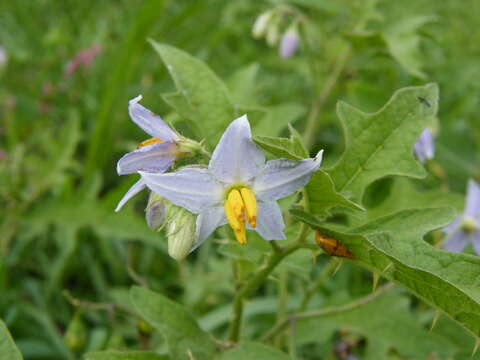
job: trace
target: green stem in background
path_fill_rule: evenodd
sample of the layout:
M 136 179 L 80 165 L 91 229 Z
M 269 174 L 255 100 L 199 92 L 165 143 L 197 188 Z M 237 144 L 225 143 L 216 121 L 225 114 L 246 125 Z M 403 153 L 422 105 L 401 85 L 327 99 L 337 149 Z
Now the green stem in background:
M 338 258 L 332 257 L 324 267 L 319 275 L 313 283 L 307 290 L 304 294 L 302 301 L 298 309 L 298 312 L 303 312 L 307 307 L 311 299 L 315 294 L 320 287 L 330 275 L 334 272 L 338 265 Z
M 340 306 L 306 312 L 302 312 L 298 313 L 292 315 L 281 323 L 275 325 L 261 337 L 260 341 L 264 342 L 274 337 L 279 333 L 285 329 L 290 323 L 294 323 L 299 320 L 316 318 L 333 314 L 349 311 L 362 306 L 377 298 L 379 296 L 393 287 L 394 285 L 393 283 L 389 283 L 378 289 L 376 292 L 361 298 L 351 303 L 344 305 Z
M 259 288 L 275 268 L 284 258 L 302 247 L 301 243 L 297 242 L 296 243 L 281 249 L 277 252 L 271 253 L 265 265 L 261 266 L 258 270 L 237 292 L 233 301 L 233 312 L 229 334 L 229 340 L 236 343 L 239 339 L 245 298 L 249 297 L 251 294 Z
M 288 275 L 287 271 L 281 271 L 279 278 L 278 286 L 277 307 L 277 318 L 276 320 L 278 324 L 283 321 L 287 314 L 288 292 Z M 277 336 L 274 342 L 277 348 L 281 348 L 282 344 L 283 336 Z
M 339 79 L 344 69 L 350 54 L 350 45 L 344 42 L 339 50 L 335 65 L 326 81 L 324 86 L 320 92 L 312 105 L 310 112 L 308 116 L 303 138 L 306 148 L 310 149 L 313 144 L 315 135 L 319 126 L 318 118 L 322 108 L 332 91 Z

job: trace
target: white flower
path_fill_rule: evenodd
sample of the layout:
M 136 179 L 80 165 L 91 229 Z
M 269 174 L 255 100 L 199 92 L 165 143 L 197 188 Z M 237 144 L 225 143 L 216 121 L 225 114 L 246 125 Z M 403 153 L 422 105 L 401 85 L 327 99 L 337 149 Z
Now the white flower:
M 285 227 L 280 208 L 275 201 L 291 194 L 306 185 L 314 171 L 320 167 L 322 151 L 318 153 L 316 157 L 299 161 L 280 159 L 265 162 L 264 154 L 252 140 L 248 117 L 244 115 L 231 123 L 224 133 L 213 153 L 208 168 L 186 167 L 176 172 L 164 174 L 139 171 L 145 184 L 154 192 L 197 215 L 196 227 L 197 238 L 193 249 L 200 245 L 217 227 L 228 223 L 234 231 L 237 239 L 242 244 L 246 242 L 246 228 L 257 231 L 265 240 L 282 240 L 286 238 L 283 231 Z

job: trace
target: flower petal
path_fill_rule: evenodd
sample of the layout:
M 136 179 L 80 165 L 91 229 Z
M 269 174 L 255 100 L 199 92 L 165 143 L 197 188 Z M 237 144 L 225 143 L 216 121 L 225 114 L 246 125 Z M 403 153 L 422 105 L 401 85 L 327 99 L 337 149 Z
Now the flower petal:
M 480 212 L 480 188 L 478 184 L 473 180 L 469 180 L 466 198 L 466 204 L 464 212 L 464 216 L 474 217 L 474 218 L 478 216 Z
M 451 235 L 444 244 L 443 247 L 446 250 L 452 252 L 460 252 L 464 249 L 468 242 L 468 236 L 461 230 L 459 230 Z
M 255 194 L 258 199 L 267 201 L 270 200 L 276 200 L 287 196 L 293 193 L 307 184 L 311 176 L 319 167 L 322 160 L 323 149 L 315 158 L 296 161 L 284 159 L 280 159 L 268 161 L 262 173 L 257 176 L 253 185 L 253 189 Z
M 281 211 L 278 205 L 275 201 L 270 201 L 266 202 L 260 202 L 257 204 L 258 210 L 256 227 L 254 230 L 266 240 L 286 240 L 286 237 L 283 231 L 285 227 Z M 252 229 L 249 225 L 248 229 Z
M 115 212 L 117 212 L 121 210 L 125 203 L 141 191 L 145 189 L 147 187 L 146 186 L 142 179 L 140 179 L 133 185 L 130 188 L 122 198 L 118 204 L 115 210 Z
M 209 168 L 217 180 L 230 184 L 237 182 L 249 183 L 256 175 L 260 167 L 263 166 L 265 161 L 264 154 L 252 140 L 250 127 L 246 114 L 231 123 L 225 131 L 215 149 L 210 162 Z
M 191 168 L 184 168 L 179 171 L 165 174 L 143 172 L 139 172 L 146 184 L 151 190 L 171 201 L 175 204 L 197 214 L 208 207 L 222 203 L 223 186 L 215 180 L 207 169 Z
M 131 174 L 140 171 L 156 172 L 163 173 L 170 168 L 176 157 L 177 146 L 174 143 L 168 142 L 167 142 L 144 146 L 126 154 L 117 162 L 117 171 L 119 175 Z
M 462 221 L 462 217 L 461 216 L 457 216 L 453 222 L 442 229 L 442 231 L 446 233 L 448 237 L 451 233 L 452 233 L 459 229 L 460 226 Z
M 479 254 L 480 256 L 480 230 L 477 230 L 471 234 L 471 241 L 474 249 L 478 256 Z
M 434 140 L 434 136 L 431 130 L 427 128 L 421 134 L 417 140 L 414 146 L 414 150 L 419 161 L 423 163 L 423 162 L 434 157 L 435 147 Z
M 179 138 L 178 134 L 169 127 L 160 117 L 144 107 L 138 103 L 142 98 L 141 94 L 135 98 L 129 101 L 129 113 L 132 120 L 149 135 L 160 139 L 166 141 L 173 141 Z
M 191 251 L 193 251 L 203 243 L 212 233 L 216 228 L 223 225 L 227 223 L 226 218 L 224 214 L 224 210 L 223 206 L 214 206 L 216 207 L 211 207 L 204 210 L 199 214 L 197 218 L 196 227 L 197 239 Z

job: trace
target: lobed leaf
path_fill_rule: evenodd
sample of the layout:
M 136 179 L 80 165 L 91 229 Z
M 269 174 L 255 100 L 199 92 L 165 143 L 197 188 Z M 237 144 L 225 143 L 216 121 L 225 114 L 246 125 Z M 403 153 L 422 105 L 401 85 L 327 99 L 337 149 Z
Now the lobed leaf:
M 468 254 L 452 253 L 434 248 L 422 239 L 426 232 L 448 225 L 453 219 L 455 214 L 452 208 L 425 208 L 404 210 L 378 219 L 348 232 L 339 232 L 326 227 L 307 214 L 300 218 L 322 233 L 339 241 L 347 247 L 355 256 L 357 263 L 401 285 L 409 291 L 449 316 L 476 336 L 480 336 L 480 258 Z
M 425 172 L 421 165 L 415 160 L 413 153 L 413 146 L 422 130 L 426 127 L 436 113 L 438 105 L 438 87 L 434 83 L 423 86 L 409 87 L 398 90 L 383 108 L 375 113 L 365 113 L 341 101 L 337 106 L 337 112 L 344 128 L 346 149 L 343 155 L 333 168 L 327 170 L 340 193 L 347 195 L 354 201 L 360 201 L 367 186 L 377 179 L 390 175 L 399 175 L 419 178 L 425 176 Z M 426 99 L 429 105 L 425 104 L 421 99 Z
M 251 359 L 274 360 L 286 360 L 291 359 L 286 354 L 274 348 L 258 343 L 244 343 L 233 349 L 224 353 L 220 356 L 219 360 L 240 360 Z
M 165 360 L 170 359 L 166 356 L 157 354 L 153 352 L 141 351 L 103 351 L 99 352 L 93 352 L 85 354 L 85 360 Z

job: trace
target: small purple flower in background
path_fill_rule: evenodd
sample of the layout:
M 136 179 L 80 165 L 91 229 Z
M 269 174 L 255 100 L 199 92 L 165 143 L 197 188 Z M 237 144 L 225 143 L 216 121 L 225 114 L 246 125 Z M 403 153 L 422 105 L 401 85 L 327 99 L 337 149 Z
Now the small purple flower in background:
M 298 32 L 294 26 L 291 26 L 283 35 L 280 44 L 279 50 L 279 54 L 282 58 L 287 59 L 291 57 L 295 54 L 298 49 L 300 42 L 300 40 Z
M 8 61 L 8 56 L 6 51 L 4 47 L 0 45 L 0 69 L 6 66 Z
M 423 163 L 427 160 L 433 159 L 435 151 L 434 136 L 431 130 L 427 128 L 422 132 L 414 146 L 414 150 L 417 157 L 419 161 Z
M 460 252 L 466 247 L 469 241 L 471 241 L 476 253 L 480 255 L 480 187 L 474 180 L 470 180 L 468 184 L 464 213 L 460 216 L 456 218 L 454 222 L 443 229 L 446 234 L 446 241 L 443 247 L 447 250 L 453 252 Z
M 101 45 L 96 44 L 88 48 L 80 51 L 74 55 L 73 59 L 66 64 L 64 72 L 64 77 L 69 77 L 81 68 L 88 69 L 91 65 L 98 54 L 102 49 Z
M 117 163 L 117 171 L 119 175 L 131 174 L 140 171 L 159 173 L 163 173 L 171 167 L 180 152 L 176 142 L 180 140 L 180 136 L 173 130 L 158 116 L 138 103 L 142 99 L 141 95 L 129 101 L 129 114 L 133 122 L 134 122 L 148 134 L 153 137 L 140 143 L 135 150 L 124 155 Z M 145 182 L 141 179 L 131 187 L 120 201 L 115 210 L 117 212 L 121 209 L 126 202 L 146 187 Z

